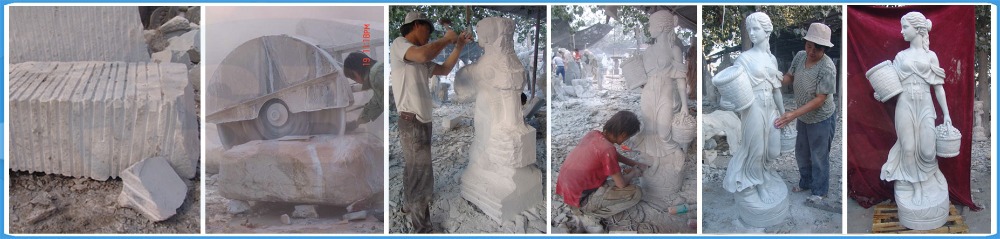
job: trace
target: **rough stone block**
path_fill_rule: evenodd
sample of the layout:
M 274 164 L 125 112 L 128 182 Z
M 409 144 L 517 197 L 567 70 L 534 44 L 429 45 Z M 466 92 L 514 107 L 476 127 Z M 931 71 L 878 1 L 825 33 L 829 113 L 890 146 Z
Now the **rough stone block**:
M 293 212 L 292 217 L 299 218 L 317 218 L 318 216 L 317 210 L 317 206 L 315 205 L 296 205 Z
M 10 168 L 16 171 L 42 172 L 72 176 L 84 176 L 103 181 L 110 177 L 118 177 L 122 170 L 143 159 L 159 156 L 165 157 L 180 177 L 193 178 L 197 172 L 200 146 L 193 90 L 187 79 L 187 69 L 181 64 L 172 64 L 108 62 L 26 62 L 11 66 L 10 74 L 9 93 L 11 131 Z
M 149 61 L 150 57 L 143 35 L 139 12 L 135 6 L 11 6 L 9 12 L 10 64 L 31 61 L 110 61 L 143 62 Z
M 163 221 L 174 215 L 185 199 L 188 188 L 184 182 L 174 171 L 164 157 L 152 157 L 139 162 L 122 171 L 123 189 L 119 197 L 120 205 L 135 209 L 152 221 Z
M 445 130 L 450 130 L 456 128 L 460 126 L 462 122 L 463 116 L 455 116 L 451 117 L 443 118 L 442 122 L 442 126 L 443 126 Z
M 470 164 L 462 175 L 461 182 L 461 193 L 464 198 L 475 205 L 494 221 L 500 223 L 511 220 L 525 210 L 535 206 L 543 201 L 543 188 L 540 170 L 534 166 L 535 152 L 525 150 L 519 157 L 526 160 L 515 160 L 514 164 L 498 162 L 484 158 L 478 158 L 470 159 Z M 535 144 L 534 131 L 522 135 L 520 143 L 525 144 L 523 148 L 529 148 L 533 149 Z M 524 164 L 529 159 L 531 163 Z
M 229 200 L 226 205 L 227 205 L 227 212 L 231 214 L 238 214 L 243 213 L 250 210 L 251 206 L 246 201 L 236 200 Z
M 300 140 L 275 140 L 253 141 L 236 146 L 226 151 L 219 165 L 220 170 L 218 185 L 221 196 L 232 199 L 252 201 L 287 202 L 293 203 L 346 206 L 357 202 L 376 199 L 382 201 L 383 189 L 383 142 L 375 136 L 366 133 L 337 136 L 317 136 Z

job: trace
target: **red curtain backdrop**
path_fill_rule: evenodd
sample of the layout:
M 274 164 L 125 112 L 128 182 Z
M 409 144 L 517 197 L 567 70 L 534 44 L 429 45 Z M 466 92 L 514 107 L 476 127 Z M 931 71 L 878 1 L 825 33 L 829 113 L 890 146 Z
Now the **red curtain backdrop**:
M 975 14 L 973 6 L 915 6 L 901 7 L 849 6 L 847 17 L 847 54 L 848 64 L 847 117 L 848 195 L 866 208 L 894 197 L 892 183 L 880 180 L 880 168 L 887 160 L 888 154 L 896 139 L 894 120 L 895 98 L 885 103 L 878 102 L 873 96 L 874 91 L 865 75 L 867 70 L 885 60 L 893 60 L 897 53 L 909 47 L 909 42 L 904 41 L 900 33 L 901 27 L 900 20 L 903 15 L 912 11 L 921 12 L 933 22 L 930 33 L 930 50 L 935 51 L 946 74 L 944 87 L 953 124 L 962 134 L 960 154 L 953 158 L 938 158 L 940 168 L 948 182 L 950 198 L 953 203 L 970 206 L 973 210 L 980 210 L 972 201 L 970 187 L 971 141 L 973 122 L 974 83 Z M 935 99 L 934 101 L 938 116 L 935 125 L 941 124 L 944 118 Z

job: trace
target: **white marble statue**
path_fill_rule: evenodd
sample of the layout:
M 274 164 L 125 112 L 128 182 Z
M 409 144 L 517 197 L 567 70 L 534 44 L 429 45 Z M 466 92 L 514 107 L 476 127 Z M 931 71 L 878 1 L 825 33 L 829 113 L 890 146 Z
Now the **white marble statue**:
M 476 62 L 462 68 L 457 74 L 455 86 L 457 100 L 475 98 L 474 119 L 475 133 L 471 147 L 469 164 L 461 178 L 461 193 L 464 198 L 476 205 L 487 215 L 498 222 L 510 220 L 524 210 L 543 202 L 543 190 L 541 172 L 535 165 L 536 159 L 536 148 L 535 129 L 524 123 L 521 108 L 520 95 L 523 91 L 525 78 L 524 68 L 514 52 L 513 44 L 514 22 L 507 18 L 490 17 L 479 21 L 476 26 L 478 39 L 485 52 Z
M 901 33 L 904 40 L 910 42 L 910 47 L 896 54 L 891 66 L 902 85 L 902 92 L 898 94 L 895 111 L 895 127 L 897 134 L 897 140 L 890 150 L 887 162 L 883 165 L 880 176 L 882 180 L 894 181 L 895 200 L 898 206 L 900 223 L 907 228 L 922 230 L 934 229 L 941 226 L 946 222 L 949 210 L 949 201 L 947 181 L 938 167 L 937 156 L 943 155 L 937 145 L 938 135 L 934 123 L 937 116 L 935 112 L 934 99 L 940 105 L 944 120 L 944 127 L 953 129 L 943 86 L 945 75 L 944 69 L 939 66 L 938 55 L 929 49 L 929 32 L 932 27 L 932 22 L 919 12 L 910 12 L 901 17 Z M 932 98 L 931 89 L 936 97 Z M 874 82 L 878 79 L 868 78 Z
M 683 178 L 682 170 L 685 156 L 681 149 L 681 145 L 673 140 L 671 133 L 674 118 L 687 113 L 686 106 L 686 69 L 680 49 L 675 44 L 676 37 L 673 30 L 678 18 L 669 11 L 663 10 L 649 16 L 649 31 L 656 40 L 655 44 L 648 47 L 642 54 L 647 79 L 641 91 L 640 102 L 640 119 L 642 123 L 642 129 L 635 138 L 636 149 L 640 152 L 641 161 L 650 165 L 649 169 L 642 174 L 641 185 L 643 192 L 643 200 L 658 208 L 664 209 L 669 207 L 681 187 Z
M 711 80 L 719 88 L 724 100 L 729 99 L 737 105 L 736 110 L 741 119 L 742 141 L 737 147 L 731 147 L 732 155 L 723 184 L 726 190 L 733 193 L 740 217 L 745 224 L 756 227 L 765 227 L 783 222 L 789 213 L 787 185 L 772 167 L 770 162 L 776 160 L 781 150 L 780 131 L 771 124 L 779 116 L 779 112 L 784 112 L 782 98 L 780 92 L 782 74 L 777 68 L 776 58 L 770 53 L 769 38 L 773 28 L 770 18 L 762 12 L 755 12 L 746 18 L 746 28 L 753 45 L 751 49 L 740 54 L 734 65 L 722 71 Z M 741 84 L 747 87 L 738 87 L 736 92 L 727 89 L 728 84 Z
M 986 134 L 986 128 L 983 124 L 982 119 L 982 115 L 985 113 L 983 109 L 983 101 L 974 101 L 974 114 L 973 119 L 974 117 L 973 140 L 976 141 L 989 141 L 989 137 Z

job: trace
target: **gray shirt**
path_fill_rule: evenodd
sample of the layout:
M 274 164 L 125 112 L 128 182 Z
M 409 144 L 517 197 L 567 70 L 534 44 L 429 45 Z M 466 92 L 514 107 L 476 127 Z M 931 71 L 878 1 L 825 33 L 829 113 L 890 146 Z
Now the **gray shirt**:
M 810 124 L 822 121 L 833 115 L 836 111 L 836 105 L 834 104 L 833 95 L 836 91 L 836 68 L 831 58 L 825 55 L 819 62 L 809 68 L 805 66 L 807 58 L 805 51 L 799 51 L 795 56 L 788 71 L 793 74 L 794 78 L 793 87 L 795 102 L 801 107 L 816 97 L 816 94 L 827 94 L 828 96 L 820 107 L 804 114 L 798 118 L 802 122 Z

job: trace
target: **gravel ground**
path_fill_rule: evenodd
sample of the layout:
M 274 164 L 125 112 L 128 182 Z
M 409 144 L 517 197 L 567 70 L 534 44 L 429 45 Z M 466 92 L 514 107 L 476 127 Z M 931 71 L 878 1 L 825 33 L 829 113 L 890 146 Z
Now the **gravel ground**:
M 188 187 L 187 198 L 177 211 L 178 213 L 167 220 L 160 222 L 152 222 L 135 210 L 118 206 L 118 197 L 121 193 L 123 184 L 121 179 L 114 179 L 103 181 L 38 173 L 30 173 L 9 171 L 9 217 L 10 233 L 43 233 L 47 234 L 66 233 L 91 233 L 108 234 L 131 233 L 182 234 L 195 234 L 201 232 L 200 227 L 200 176 L 190 180 L 184 180 Z
M 431 220 L 435 233 L 546 233 L 546 201 L 540 202 L 534 207 L 522 213 L 513 220 L 500 223 L 493 221 L 474 205 L 460 196 L 460 177 L 469 161 L 468 156 L 474 132 L 473 123 L 473 103 L 460 104 L 449 102 L 433 109 L 432 155 L 434 175 L 434 193 L 430 208 Z M 402 203 L 402 186 L 404 166 L 397 127 L 398 113 L 394 110 L 389 113 L 389 142 L 390 147 L 389 166 L 389 211 L 390 233 L 406 233 L 410 231 L 403 216 L 399 214 Z M 537 137 L 536 150 L 536 166 L 542 171 L 542 181 L 546 176 L 546 139 L 543 133 Z M 439 120 L 452 115 L 461 115 L 467 117 L 458 128 L 446 131 Z M 546 122 L 542 111 L 539 122 Z M 546 125 L 542 124 L 539 128 L 544 129 Z
M 626 91 L 622 79 L 608 77 L 605 82 L 606 92 L 591 92 L 592 97 L 579 98 L 563 97 L 553 100 L 552 107 L 552 165 L 553 175 L 550 182 L 552 186 L 550 192 L 552 200 L 552 223 L 553 233 L 583 232 L 576 227 L 569 207 L 564 203 L 562 197 L 555 194 L 555 186 L 558 176 L 558 171 L 569 152 L 578 144 L 580 139 L 590 130 L 600 130 L 607 119 L 617 112 L 623 110 L 628 110 L 636 113 L 640 112 L 639 97 L 640 93 L 636 90 Z M 657 233 L 696 233 L 695 229 L 688 227 L 688 219 L 696 218 L 698 212 L 693 210 L 685 214 L 679 215 L 671 215 L 661 211 L 647 212 L 650 218 L 660 218 L 664 221 L 647 221 L 660 229 Z M 686 156 L 684 168 L 684 182 L 680 194 L 688 205 L 697 205 L 697 192 L 696 155 L 693 145 Z M 637 231 L 638 225 L 614 225 L 606 228 L 610 231 L 632 232 Z M 626 157 L 637 159 L 636 155 L 632 152 L 623 152 Z
M 347 213 L 344 207 L 322 206 L 317 207 L 318 218 L 290 218 L 290 224 L 286 224 L 281 221 L 281 216 L 285 214 L 292 215 L 295 204 L 282 203 L 252 202 L 251 209 L 247 212 L 234 215 L 228 213 L 226 203 L 230 200 L 223 197 L 218 193 L 216 181 L 217 173 L 206 177 L 205 197 L 206 205 L 206 233 L 253 233 L 274 234 L 297 233 L 323 234 L 336 233 L 361 234 L 380 234 L 384 232 L 383 227 L 384 223 L 380 221 L 370 212 L 366 219 L 347 222 L 342 220 L 342 215 Z
M 973 201 L 983 209 L 979 211 L 972 211 L 967 206 L 959 205 L 955 205 L 959 212 L 962 216 L 964 221 L 969 227 L 969 233 L 990 233 L 992 222 L 990 213 L 996 209 L 992 208 L 991 191 L 991 172 L 990 141 L 983 142 L 973 142 L 972 156 L 971 161 L 971 178 L 972 182 L 971 187 Z M 848 221 L 847 225 L 848 233 L 871 233 L 872 222 L 874 211 L 874 207 L 866 209 L 860 206 L 857 202 L 852 199 L 848 199 L 847 212 L 848 210 Z
M 843 222 L 841 213 L 836 213 L 805 206 L 804 201 L 810 195 L 808 191 L 795 193 L 791 191 L 792 186 L 798 185 L 799 177 L 794 152 L 782 153 L 771 167 L 776 169 L 779 175 L 784 178 L 789 188 L 789 197 L 790 213 L 788 219 L 784 223 L 764 228 L 758 228 L 743 224 L 736 212 L 734 197 L 721 186 L 725 177 L 727 164 L 731 157 L 724 140 L 716 140 L 722 144 L 718 149 L 721 153 L 715 161 L 716 168 L 703 163 L 702 195 L 704 207 L 703 233 L 707 234 L 752 233 L 841 234 Z M 825 200 L 832 205 L 843 205 L 842 149 L 842 118 L 838 117 L 837 127 L 831 151 L 830 176 L 830 183 L 827 196 Z M 791 94 L 785 94 L 785 101 L 786 111 L 796 109 L 791 100 Z M 834 102 L 840 102 L 838 98 Z

